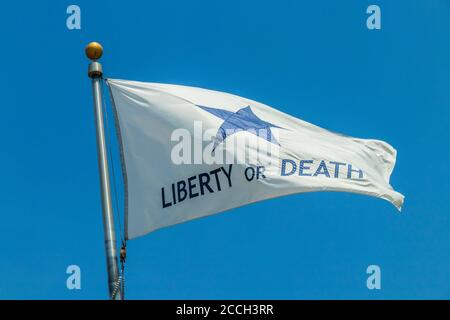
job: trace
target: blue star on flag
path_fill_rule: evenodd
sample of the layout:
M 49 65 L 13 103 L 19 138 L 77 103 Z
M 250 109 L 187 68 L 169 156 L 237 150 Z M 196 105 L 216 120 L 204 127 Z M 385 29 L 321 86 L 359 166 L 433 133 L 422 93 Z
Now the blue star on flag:
M 254 114 L 250 107 L 251 106 L 244 107 L 235 112 L 197 105 L 202 109 L 224 120 L 221 126 L 220 126 L 216 135 L 213 151 L 215 150 L 216 146 L 225 140 L 228 136 L 241 131 L 246 131 L 277 145 L 280 145 L 273 136 L 272 132 L 270 128 L 282 128 L 271 123 L 262 120 Z

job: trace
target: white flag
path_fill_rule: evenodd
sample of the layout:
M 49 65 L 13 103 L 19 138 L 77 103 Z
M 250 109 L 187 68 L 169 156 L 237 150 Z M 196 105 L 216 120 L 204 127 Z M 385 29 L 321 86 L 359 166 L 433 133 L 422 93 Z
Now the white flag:
M 254 202 L 289 194 L 316 191 L 338 191 L 364 194 L 388 200 L 400 210 L 404 197 L 390 186 L 389 179 L 395 164 L 396 150 L 387 143 L 377 140 L 360 139 L 339 135 L 286 114 L 261 103 L 226 93 L 184 86 L 116 80 L 108 80 L 116 116 L 116 123 L 121 147 L 126 196 L 125 230 L 128 239 L 140 236 L 159 228 L 220 212 Z

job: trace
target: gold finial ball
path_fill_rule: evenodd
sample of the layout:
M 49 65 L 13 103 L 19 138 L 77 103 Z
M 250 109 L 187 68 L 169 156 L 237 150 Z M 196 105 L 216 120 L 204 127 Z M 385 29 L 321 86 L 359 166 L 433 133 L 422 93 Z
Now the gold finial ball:
M 103 53 L 103 47 L 97 42 L 92 42 L 88 44 L 85 49 L 86 56 L 91 60 L 96 60 L 100 59 Z

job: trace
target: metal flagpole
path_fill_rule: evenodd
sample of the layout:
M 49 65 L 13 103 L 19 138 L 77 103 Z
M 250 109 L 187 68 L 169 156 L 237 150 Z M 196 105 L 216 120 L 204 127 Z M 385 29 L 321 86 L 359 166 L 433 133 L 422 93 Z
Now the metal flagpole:
M 85 49 L 87 57 L 91 60 L 88 71 L 88 75 L 92 80 L 96 128 L 97 142 L 98 162 L 100 177 L 100 185 L 102 202 L 103 224 L 107 265 L 109 295 L 111 299 L 121 299 L 121 294 L 120 290 L 118 261 L 112 204 L 110 189 L 109 171 L 105 138 L 103 113 L 102 106 L 102 65 L 97 60 L 102 56 L 103 48 L 99 43 L 91 42 Z

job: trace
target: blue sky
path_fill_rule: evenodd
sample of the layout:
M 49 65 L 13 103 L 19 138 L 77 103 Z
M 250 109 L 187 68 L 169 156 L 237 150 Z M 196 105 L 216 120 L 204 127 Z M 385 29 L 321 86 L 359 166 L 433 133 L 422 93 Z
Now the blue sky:
M 397 165 L 390 183 L 407 197 L 401 215 L 386 201 L 359 195 L 340 193 L 318 193 L 302 194 L 266 201 L 161 230 L 128 242 L 127 297 L 159 299 L 173 298 L 336 299 L 450 298 L 450 138 L 450 0 L 420 1 L 233 1 L 130 1 L 48 1 L 3 3 L 0 18 L 3 45 L 0 54 L 2 64 L 0 82 L 2 96 L 0 212 L 1 271 L 0 298 L 79 299 L 107 298 L 105 264 L 91 88 L 87 73 L 88 62 L 84 55 L 84 46 L 92 40 L 100 41 L 106 50 L 102 61 L 106 77 L 198 86 L 232 93 L 260 101 L 300 118 L 331 130 L 362 138 L 377 138 L 388 142 L 398 149 Z M 366 27 L 366 7 L 371 4 L 380 5 L 382 12 L 382 30 L 370 32 Z M 82 289 L 71 291 L 66 288 L 66 266 L 79 264 L 82 274 Z M 382 274 L 382 290 L 366 289 L 366 267 L 372 264 L 380 265 Z M 66 9 L 71 3 L 81 6 L 82 30 L 66 29 Z

